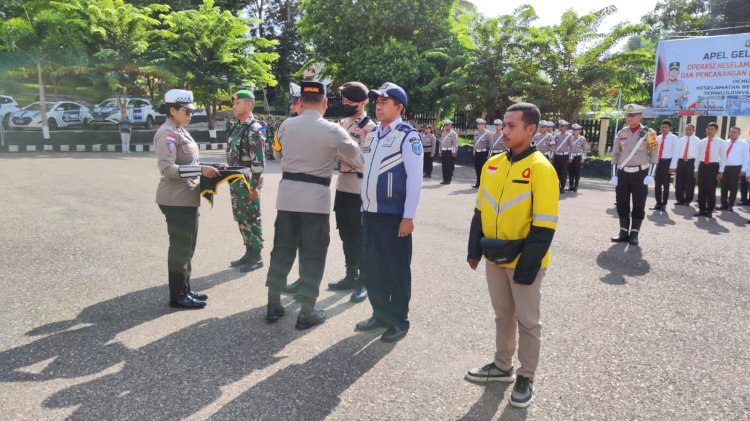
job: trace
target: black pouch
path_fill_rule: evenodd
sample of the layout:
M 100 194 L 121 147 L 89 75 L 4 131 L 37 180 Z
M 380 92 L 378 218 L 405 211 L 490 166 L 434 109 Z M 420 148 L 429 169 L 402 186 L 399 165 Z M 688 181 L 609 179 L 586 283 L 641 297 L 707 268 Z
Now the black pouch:
M 511 240 L 491 239 L 483 236 L 480 241 L 480 245 L 484 256 L 490 261 L 496 264 L 504 264 L 512 262 L 521 252 L 523 248 L 525 239 Z

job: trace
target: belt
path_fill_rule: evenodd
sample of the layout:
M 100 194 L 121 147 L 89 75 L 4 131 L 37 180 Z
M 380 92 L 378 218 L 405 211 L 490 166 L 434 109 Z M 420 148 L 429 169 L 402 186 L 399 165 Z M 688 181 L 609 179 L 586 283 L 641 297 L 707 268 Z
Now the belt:
M 568 153 L 555 153 L 556 156 L 567 156 L 571 154 Z
M 649 168 L 649 163 L 637 166 L 627 166 L 622 168 L 622 172 L 623 171 L 627 173 L 635 173 Z
M 452 151 L 452 148 L 441 148 L 441 151 Z
M 685 159 L 681 158 L 678 160 L 686 162 L 690 161 L 694 161 L 696 159 L 694 158 L 689 158 Z
M 475 149 L 475 152 L 485 152 L 489 149 L 484 148 L 486 149 Z
M 583 154 L 581 153 L 576 153 L 572 154 L 572 156 L 583 156 Z
M 319 177 L 303 173 L 282 172 L 282 179 L 318 184 L 326 186 L 330 186 L 331 180 L 330 178 Z

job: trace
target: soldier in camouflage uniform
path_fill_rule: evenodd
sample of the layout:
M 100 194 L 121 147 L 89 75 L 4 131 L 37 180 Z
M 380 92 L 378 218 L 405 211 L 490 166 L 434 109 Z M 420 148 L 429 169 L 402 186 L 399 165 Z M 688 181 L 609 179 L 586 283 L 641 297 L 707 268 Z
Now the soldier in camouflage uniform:
M 239 90 L 233 97 L 233 111 L 238 120 L 228 131 L 227 162 L 229 166 L 242 166 L 251 168 L 252 177 L 249 181 L 250 189 L 240 180 L 230 183 L 230 190 L 233 215 L 238 224 L 246 249 L 245 255 L 239 259 L 231 262 L 231 267 L 238 267 L 241 272 L 250 272 L 263 266 L 261 255 L 263 244 L 259 198 L 265 159 L 265 140 L 260 130 L 261 126 L 252 114 L 255 98 L 253 93 L 247 90 Z

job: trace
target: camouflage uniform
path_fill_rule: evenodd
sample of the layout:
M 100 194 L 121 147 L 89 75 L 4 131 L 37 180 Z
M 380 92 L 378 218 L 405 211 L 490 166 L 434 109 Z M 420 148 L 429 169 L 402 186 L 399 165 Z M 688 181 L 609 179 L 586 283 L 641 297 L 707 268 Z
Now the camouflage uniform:
M 260 124 L 251 116 L 246 123 L 236 122 L 230 129 L 227 150 L 227 162 L 229 166 L 242 166 L 251 168 L 252 176 L 250 182 L 250 187 L 257 190 L 262 187 L 262 172 L 264 168 L 265 156 L 265 140 L 260 130 Z M 250 193 L 245 184 L 238 180 L 230 184 L 231 199 L 233 215 L 238 224 L 245 246 L 257 250 L 261 250 L 263 246 L 259 197 L 254 200 L 250 200 Z

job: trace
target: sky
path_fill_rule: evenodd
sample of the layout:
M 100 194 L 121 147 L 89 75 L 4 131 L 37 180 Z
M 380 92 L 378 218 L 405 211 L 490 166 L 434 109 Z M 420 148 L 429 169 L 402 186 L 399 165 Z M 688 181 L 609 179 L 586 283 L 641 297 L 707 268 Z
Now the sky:
M 593 2 L 577 0 L 469 0 L 477 6 L 478 11 L 490 17 L 512 13 L 519 5 L 529 4 L 534 8 L 539 18 L 536 22 L 537 26 L 555 24 L 559 22 L 559 17 L 565 10 L 572 8 L 579 14 L 584 14 L 610 5 L 617 6 L 618 11 L 603 22 L 601 29 L 606 30 L 623 21 L 638 22 L 643 15 L 653 10 L 658 0 L 607 0 L 600 2 Z

